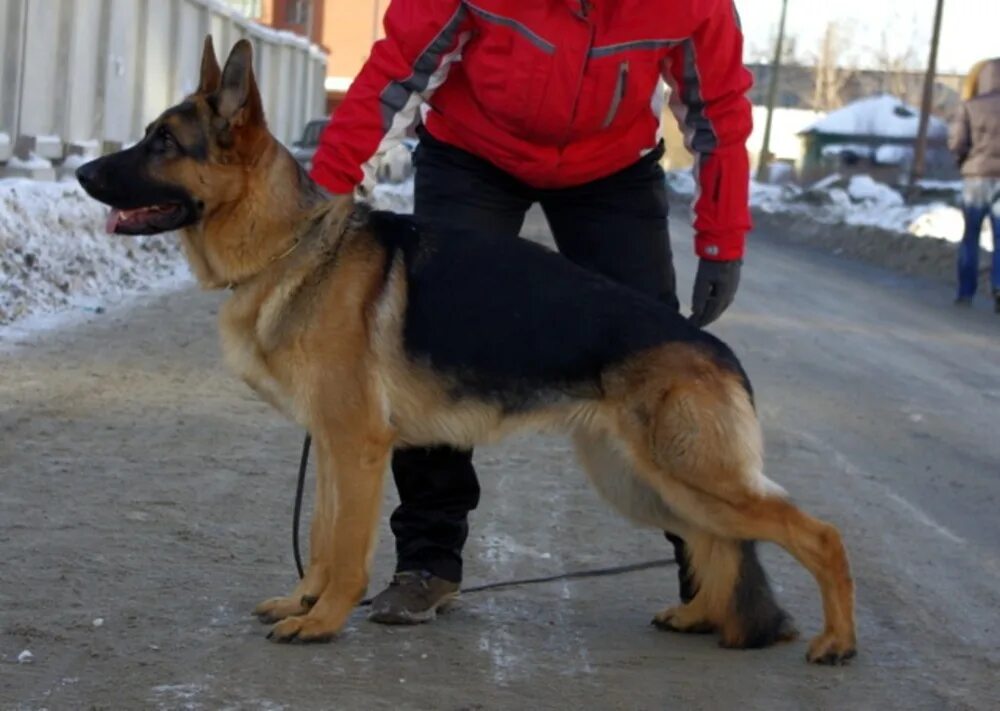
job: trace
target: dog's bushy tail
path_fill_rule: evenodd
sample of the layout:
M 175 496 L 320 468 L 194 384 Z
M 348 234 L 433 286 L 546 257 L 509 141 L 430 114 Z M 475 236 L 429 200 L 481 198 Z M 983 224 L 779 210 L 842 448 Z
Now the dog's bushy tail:
M 760 648 L 795 639 L 799 634 L 790 615 L 778 604 L 769 580 L 760 562 L 754 541 L 742 541 L 738 543 L 740 556 L 739 573 L 734 585 L 728 624 L 724 627 L 721 642 L 725 646 L 744 648 Z
M 761 648 L 793 639 L 798 635 L 791 617 L 779 606 L 757 554 L 755 542 L 721 538 L 702 530 L 689 532 L 685 548 L 691 590 L 695 598 L 693 604 L 702 611 L 707 622 L 720 633 L 720 645 L 731 648 Z

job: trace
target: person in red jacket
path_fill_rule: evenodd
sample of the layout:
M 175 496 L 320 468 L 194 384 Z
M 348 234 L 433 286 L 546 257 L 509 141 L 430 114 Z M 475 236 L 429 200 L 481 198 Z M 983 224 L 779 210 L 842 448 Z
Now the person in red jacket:
M 312 177 L 330 192 L 366 194 L 373 188 L 377 159 L 406 134 L 421 112 L 420 142 L 415 153 L 414 215 L 427 223 L 494 231 L 517 238 L 529 206 L 541 204 L 559 251 L 574 262 L 654 296 L 679 309 L 667 228 L 667 203 L 659 128 L 665 81 L 670 102 L 696 156 L 695 251 L 700 258 L 692 300 L 692 320 L 703 327 L 718 318 L 735 297 L 749 218 L 747 138 L 751 129 L 751 107 L 745 95 L 753 80 L 742 64 L 743 40 L 733 0 L 556 0 L 528 3 L 515 0 L 393 0 L 385 13 L 385 38 L 379 41 L 324 132 L 313 162 Z M 392 465 L 401 503 L 390 518 L 397 549 L 397 572 L 388 588 L 375 598 L 369 619 L 387 623 L 412 623 L 433 619 L 435 611 L 458 593 L 462 570 L 461 551 L 468 534 L 467 514 L 478 505 L 479 489 L 470 452 L 434 447 L 396 450 Z M 692 597 L 682 541 L 669 533 L 679 560 L 682 599 Z

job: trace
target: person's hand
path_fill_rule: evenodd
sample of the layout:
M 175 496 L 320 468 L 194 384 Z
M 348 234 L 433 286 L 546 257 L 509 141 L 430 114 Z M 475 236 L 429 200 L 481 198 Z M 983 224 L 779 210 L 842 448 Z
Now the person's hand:
M 704 327 L 716 320 L 733 302 L 740 281 L 741 260 L 715 261 L 704 258 L 700 259 L 693 290 L 691 322 L 698 327 Z

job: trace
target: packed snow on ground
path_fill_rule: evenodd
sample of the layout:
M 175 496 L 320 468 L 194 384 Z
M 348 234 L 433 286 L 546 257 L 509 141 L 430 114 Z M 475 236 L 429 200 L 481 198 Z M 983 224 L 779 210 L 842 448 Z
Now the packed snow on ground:
M 808 216 L 822 223 L 877 227 L 889 231 L 908 233 L 918 237 L 934 237 L 956 242 L 961 240 L 964 228 L 963 216 L 958 208 L 937 199 L 925 203 L 907 204 L 898 191 L 865 175 L 855 175 L 848 178 L 834 174 L 804 188 L 789 184 L 775 185 L 750 182 L 750 201 L 752 206 L 766 212 Z M 690 171 L 671 171 L 666 176 L 672 192 L 688 196 L 693 195 L 695 184 Z M 957 194 L 961 183 L 945 181 L 922 181 L 921 188 L 926 191 Z M 981 239 L 982 248 L 992 251 L 993 242 L 988 225 L 984 224 Z
M 95 311 L 126 296 L 190 278 L 175 237 L 170 235 L 150 237 L 126 237 L 105 234 L 106 208 L 87 196 L 75 181 L 56 182 L 8 179 L 0 181 L 0 324 L 6 324 L 30 315 L 66 309 Z

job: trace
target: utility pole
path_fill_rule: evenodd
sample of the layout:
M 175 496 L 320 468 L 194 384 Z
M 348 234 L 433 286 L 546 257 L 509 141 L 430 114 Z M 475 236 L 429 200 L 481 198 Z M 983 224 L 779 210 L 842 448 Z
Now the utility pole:
M 922 101 L 914 158 L 909 179 L 908 194 L 912 196 L 916 188 L 917 181 L 924 175 L 927 143 L 927 134 L 933 98 L 933 91 L 936 74 L 937 58 L 943 12 L 944 0 L 937 0 L 934 20 L 934 24 L 927 70 L 924 81 Z
M 758 159 L 757 181 L 763 182 L 767 176 L 767 172 L 770 161 L 770 142 L 772 127 L 773 114 L 777 97 L 779 75 L 782 58 L 788 0 L 782 0 L 782 6 L 774 57 L 771 66 L 771 73 L 768 94 L 767 115 L 762 147 Z

